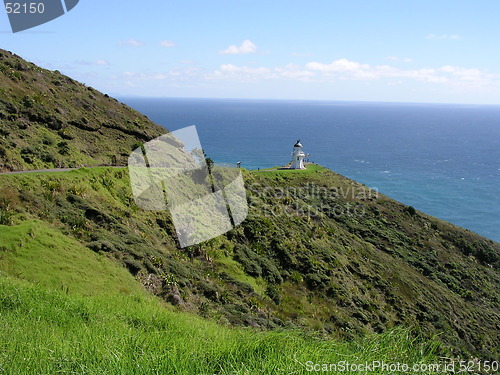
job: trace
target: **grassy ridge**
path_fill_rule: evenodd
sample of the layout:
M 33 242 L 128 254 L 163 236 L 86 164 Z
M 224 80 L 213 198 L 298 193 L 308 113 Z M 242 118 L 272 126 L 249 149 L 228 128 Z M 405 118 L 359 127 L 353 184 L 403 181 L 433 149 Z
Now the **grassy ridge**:
M 308 360 L 317 363 L 336 363 L 347 360 L 353 363 L 384 361 L 388 363 L 436 363 L 438 359 L 433 352 L 435 344 L 425 344 L 415 339 L 405 331 L 398 330 L 350 342 L 343 342 L 316 338 L 291 331 L 269 332 L 223 327 L 191 315 L 171 312 L 155 299 L 138 295 L 134 296 L 115 295 L 103 297 L 81 297 L 63 294 L 59 291 L 51 291 L 9 278 L 0 278 L 0 341 L 2 348 L 0 355 L 0 374 L 48 374 L 63 373 L 86 374 L 218 374 L 307 374 L 305 364 Z
M 112 98 L 66 76 L 57 71 L 43 69 L 9 52 L 0 49 L 0 170 L 28 170 L 65 167 L 104 165 L 125 165 L 130 152 L 137 146 L 166 132 L 164 128 L 151 122 L 147 117 Z
M 396 327 L 416 327 L 426 339 L 438 335 L 451 355 L 464 357 L 472 353 L 483 358 L 494 358 L 498 351 L 499 259 L 498 244 L 439 220 L 422 214 L 381 195 L 372 197 L 367 188 L 325 169 L 317 167 L 306 171 L 243 172 L 250 206 L 248 218 L 241 225 L 224 235 L 195 246 L 180 250 L 175 243 L 176 233 L 168 213 L 141 210 L 133 203 L 126 169 L 106 168 L 83 169 L 62 173 L 40 173 L 0 176 L 0 224 L 7 225 L 0 234 L 8 240 L 23 227 L 28 246 L 48 244 L 45 249 L 36 249 L 43 258 L 53 249 L 62 253 L 50 262 L 36 262 L 36 255 L 28 262 L 20 239 L 10 240 L 2 262 L 5 271 L 29 280 L 53 280 L 48 286 L 58 289 L 70 288 L 90 294 L 100 286 L 70 285 L 79 279 L 85 280 L 88 271 L 68 267 L 65 275 L 58 266 L 65 259 L 79 259 L 75 252 L 89 255 L 89 260 L 73 263 L 84 269 L 96 259 L 112 259 L 107 264 L 122 265 L 149 292 L 175 305 L 177 309 L 193 312 L 223 325 L 248 326 L 264 329 L 285 327 L 312 330 L 332 338 L 356 339 L 370 334 L 391 331 Z M 26 223 L 40 227 L 38 237 L 31 237 Z M 93 267 L 97 273 L 89 279 L 100 280 L 99 267 Z M 352 215 L 356 206 L 362 214 Z M 338 216 L 332 209 L 345 211 Z M 43 270 L 35 273 L 35 265 Z

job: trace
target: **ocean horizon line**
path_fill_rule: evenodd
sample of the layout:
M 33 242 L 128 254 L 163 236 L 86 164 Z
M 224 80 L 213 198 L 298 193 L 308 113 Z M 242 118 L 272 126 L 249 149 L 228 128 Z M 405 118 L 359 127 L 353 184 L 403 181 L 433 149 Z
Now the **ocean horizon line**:
M 319 103 L 345 105 L 353 104 L 382 105 L 393 105 L 426 106 L 457 106 L 470 108 L 481 107 L 489 107 L 500 108 L 500 103 L 495 104 L 491 103 L 437 102 L 424 102 L 402 101 L 382 101 L 360 100 L 326 99 L 298 99 L 276 98 L 245 98 L 223 97 L 199 97 L 165 96 L 140 96 L 122 95 L 116 93 L 114 94 L 109 94 L 121 101 L 132 100 L 182 100 L 205 101 L 245 102 L 260 103 Z

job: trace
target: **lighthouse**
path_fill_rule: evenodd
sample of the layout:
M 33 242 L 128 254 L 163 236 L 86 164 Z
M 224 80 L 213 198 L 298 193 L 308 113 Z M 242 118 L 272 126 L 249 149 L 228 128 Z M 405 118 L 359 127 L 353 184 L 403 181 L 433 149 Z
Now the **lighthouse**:
M 292 156 L 292 163 L 290 169 L 305 169 L 305 167 L 303 161 L 305 155 L 302 149 L 303 147 L 299 139 L 294 146 Z

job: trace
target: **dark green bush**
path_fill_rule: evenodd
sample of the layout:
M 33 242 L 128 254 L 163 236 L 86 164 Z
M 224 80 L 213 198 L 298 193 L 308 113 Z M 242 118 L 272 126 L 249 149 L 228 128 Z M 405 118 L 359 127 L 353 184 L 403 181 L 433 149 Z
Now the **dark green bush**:
M 258 255 L 251 250 L 251 249 L 244 245 L 240 244 L 236 244 L 234 251 L 234 259 L 241 263 L 246 273 L 252 276 L 257 277 L 261 276 L 262 272 L 262 268 L 259 264 L 259 260 Z
M 265 294 L 270 297 L 272 301 L 273 301 L 278 305 L 279 305 L 282 299 L 281 295 L 278 288 L 277 287 L 273 285 L 269 285 L 266 289 Z
M 406 208 L 406 212 L 407 212 L 412 216 L 414 216 L 416 214 L 416 210 L 413 206 L 409 206 Z
M 202 292 L 204 296 L 214 301 L 217 301 L 219 297 L 218 289 L 212 284 L 202 280 L 197 285 L 198 289 Z
M 94 241 L 88 244 L 87 247 L 96 252 L 102 252 L 100 251 L 107 252 L 117 252 L 117 250 L 115 246 L 112 242 L 105 240 L 100 240 L 98 241 Z
M 324 288 L 329 284 L 330 278 L 324 274 L 320 272 L 316 273 L 309 273 L 304 276 L 305 280 L 307 284 L 311 289 L 315 289 Z
M 35 146 L 29 146 L 23 147 L 21 150 L 21 156 L 26 163 L 33 163 L 38 156 L 39 151 L 38 150 Z
M 280 272 L 276 266 L 271 260 L 267 258 L 261 257 L 260 259 L 263 277 L 268 281 L 273 284 L 279 284 L 283 282 L 283 279 L 280 273 Z
M 142 263 L 139 261 L 130 256 L 126 256 L 123 260 L 124 263 L 127 268 L 133 275 L 137 275 L 137 274 L 143 267 Z
M 52 136 L 48 134 L 44 134 L 42 138 L 42 143 L 45 145 L 54 145 L 55 141 L 53 137 Z
M 68 154 L 70 150 L 68 142 L 64 141 L 62 141 L 57 144 L 59 154 L 63 155 L 67 155 Z
M 57 161 L 56 157 L 51 153 L 45 153 L 41 155 L 41 160 L 48 163 L 56 163 Z

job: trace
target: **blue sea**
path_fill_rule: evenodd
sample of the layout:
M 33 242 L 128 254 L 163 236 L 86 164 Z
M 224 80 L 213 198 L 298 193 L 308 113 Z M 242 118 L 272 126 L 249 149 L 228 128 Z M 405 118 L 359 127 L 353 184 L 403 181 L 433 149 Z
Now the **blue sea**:
M 300 139 L 306 153 L 310 153 L 310 160 L 369 186 L 378 188 L 380 192 L 424 212 L 448 221 L 500 242 L 500 106 L 348 102 L 211 99 L 166 99 L 122 98 L 124 102 L 170 130 L 196 125 L 203 146 L 208 156 L 218 163 L 235 163 L 239 161 L 244 168 L 253 169 L 283 165 L 289 162 L 294 143 Z

